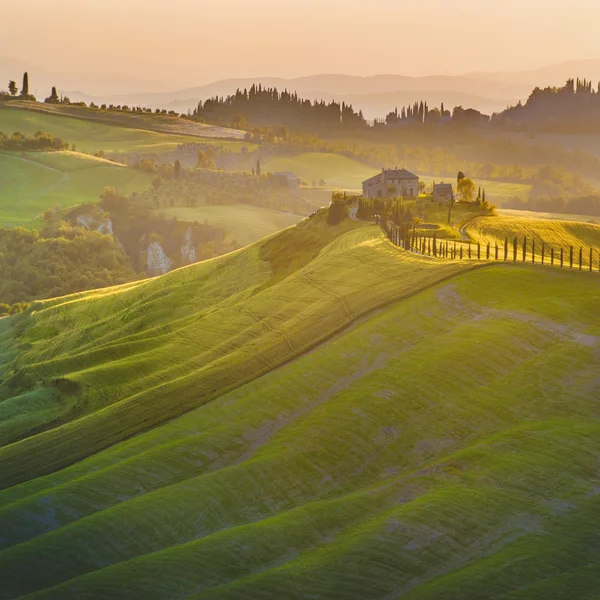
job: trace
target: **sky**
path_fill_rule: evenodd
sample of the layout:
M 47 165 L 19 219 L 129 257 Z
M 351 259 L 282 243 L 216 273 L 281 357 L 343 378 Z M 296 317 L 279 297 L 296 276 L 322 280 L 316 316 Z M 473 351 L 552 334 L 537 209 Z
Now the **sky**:
M 473 71 L 523 70 L 571 60 L 600 57 L 600 37 L 596 31 L 600 16 L 600 0 L 336 0 L 100 0 L 0 0 L 0 14 L 3 21 L 0 54 L 35 64 L 53 71 L 85 71 L 93 73 L 122 73 L 148 79 L 198 85 L 225 78 L 263 76 L 295 77 L 321 73 L 340 73 L 358 75 L 392 73 L 415 76 L 442 74 L 456 75 Z

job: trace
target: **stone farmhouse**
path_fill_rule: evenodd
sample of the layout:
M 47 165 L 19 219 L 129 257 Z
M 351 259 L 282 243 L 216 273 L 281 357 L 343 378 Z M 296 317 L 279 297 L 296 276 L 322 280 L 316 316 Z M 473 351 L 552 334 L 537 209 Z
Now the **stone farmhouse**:
M 380 173 L 364 181 L 362 185 L 364 198 L 380 198 L 400 196 L 415 197 L 419 195 L 419 178 L 405 169 L 383 169 Z
M 447 183 L 443 183 L 437 184 L 434 183 L 433 190 L 433 201 L 441 203 L 444 202 L 453 202 L 453 189 L 452 184 Z

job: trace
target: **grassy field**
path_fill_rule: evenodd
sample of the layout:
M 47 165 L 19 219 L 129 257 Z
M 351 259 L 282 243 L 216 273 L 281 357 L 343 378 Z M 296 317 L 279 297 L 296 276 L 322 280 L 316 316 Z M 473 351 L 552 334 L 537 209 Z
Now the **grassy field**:
M 178 207 L 162 209 L 160 213 L 186 221 L 204 223 L 224 229 L 227 233 L 227 240 L 236 240 L 239 245 L 244 246 L 252 243 L 262 238 L 299 222 L 303 217 L 299 215 L 284 213 L 244 204 L 235 204 L 233 205 L 207 205 L 195 207 Z
M 589 247 L 596 249 L 593 259 L 596 265 L 600 248 L 600 225 L 578 222 L 502 216 L 495 217 L 480 217 L 470 222 L 466 228 L 467 233 L 475 242 L 496 244 L 503 247 L 507 236 L 510 244 L 516 235 L 519 241 L 519 251 L 521 255 L 521 244 L 525 235 L 529 241 L 529 250 L 528 254 L 531 258 L 531 247 L 534 239 L 536 243 L 536 256 L 541 256 L 542 241 L 545 245 L 545 255 L 549 258 L 552 247 L 558 255 L 561 246 L 567 254 L 572 245 L 578 257 L 579 248 L 583 246 L 583 265 L 589 265 Z
M 5 598 L 143 597 L 150 599 L 361 599 L 593 598 L 600 585 L 597 469 L 600 456 L 600 385 L 596 367 L 600 349 L 599 289 L 597 275 L 535 270 L 525 266 L 497 265 L 480 269 L 423 258 L 393 249 L 376 227 L 350 222 L 330 230 L 320 217 L 236 253 L 129 286 L 38 303 L 23 317 L 0 320 L 0 373 L 5 372 L 1 440 L 24 438 L 0 450 L 0 501 L 2 590 Z
M 125 193 L 147 189 L 150 185 L 150 176 L 137 170 L 112 163 L 108 161 L 79 153 L 67 152 L 31 152 L 15 154 L 0 152 L 0 227 L 20 226 L 35 227 L 41 223 L 41 216 L 46 209 L 58 207 L 63 208 L 86 202 L 97 202 L 101 193 L 106 186 L 112 186 Z
M 328 188 L 344 189 L 352 191 L 362 191 L 362 182 L 377 173 L 377 169 L 346 157 L 334 154 L 314 152 L 310 152 L 290 157 L 278 157 L 270 159 L 263 166 L 264 172 L 290 171 L 310 185 L 313 181 L 317 182 L 324 180 Z M 475 185 L 486 189 L 486 198 L 492 203 L 500 203 L 504 200 L 516 197 L 527 198 L 531 189 L 530 185 L 506 183 L 496 181 L 476 180 Z M 419 174 L 420 180 L 431 186 L 433 182 L 452 181 L 449 177 Z
M 346 157 L 330 153 L 308 152 L 290 157 L 276 157 L 269 160 L 263 165 L 263 172 L 275 172 L 288 171 L 293 173 L 309 185 L 314 181 L 318 184 L 319 180 L 324 180 L 328 188 L 362 191 L 362 182 L 377 173 L 377 170 L 364 164 Z
M 89 152 L 158 153 L 164 153 L 174 149 L 180 144 L 194 142 L 205 144 L 214 144 L 235 151 L 240 151 L 244 146 L 250 150 L 256 146 L 247 143 L 207 137 L 200 139 L 177 133 L 158 132 L 137 128 L 108 124 L 92 120 L 87 120 L 28 110 L 27 109 L 0 109 L 0 130 L 7 134 L 19 131 L 24 134 L 33 135 L 40 130 L 63 138 L 70 144 L 75 144 L 80 151 Z
M 477 188 L 485 188 L 486 194 L 486 200 L 493 204 L 500 204 L 505 200 L 512 199 L 516 197 L 527 199 L 531 190 L 532 186 L 527 184 L 519 184 L 496 181 L 475 179 L 473 180 Z M 420 179 L 430 186 L 435 182 L 439 183 L 444 182 L 453 184 L 456 190 L 456 180 L 452 178 L 442 176 L 426 175 L 420 175 Z
M 598 224 L 600 223 L 600 217 L 596 216 L 576 214 L 550 213 L 538 212 L 521 210 L 507 209 L 497 209 L 497 213 L 502 216 L 526 218 L 539 220 L 540 219 L 549 220 L 568 221 Z

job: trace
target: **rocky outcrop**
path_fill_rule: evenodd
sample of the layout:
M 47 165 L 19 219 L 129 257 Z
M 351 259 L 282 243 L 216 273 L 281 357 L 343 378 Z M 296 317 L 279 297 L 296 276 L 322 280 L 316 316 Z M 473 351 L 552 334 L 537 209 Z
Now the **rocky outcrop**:
M 169 258 L 161 245 L 158 241 L 151 242 L 146 251 L 147 274 L 151 276 L 166 274 L 173 266 L 173 261 Z

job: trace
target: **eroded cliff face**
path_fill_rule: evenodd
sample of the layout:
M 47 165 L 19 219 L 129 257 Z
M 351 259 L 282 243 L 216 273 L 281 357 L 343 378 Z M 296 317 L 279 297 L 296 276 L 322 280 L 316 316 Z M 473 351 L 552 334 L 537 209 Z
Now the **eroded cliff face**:
M 193 243 L 193 232 L 191 227 L 188 227 L 185 233 L 183 243 L 181 246 L 181 265 L 185 265 L 195 263 L 197 260 L 197 256 L 196 249 Z
M 151 276 L 166 274 L 173 266 L 173 261 L 170 259 L 161 245 L 158 241 L 153 241 L 148 246 L 146 250 L 146 273 Z

